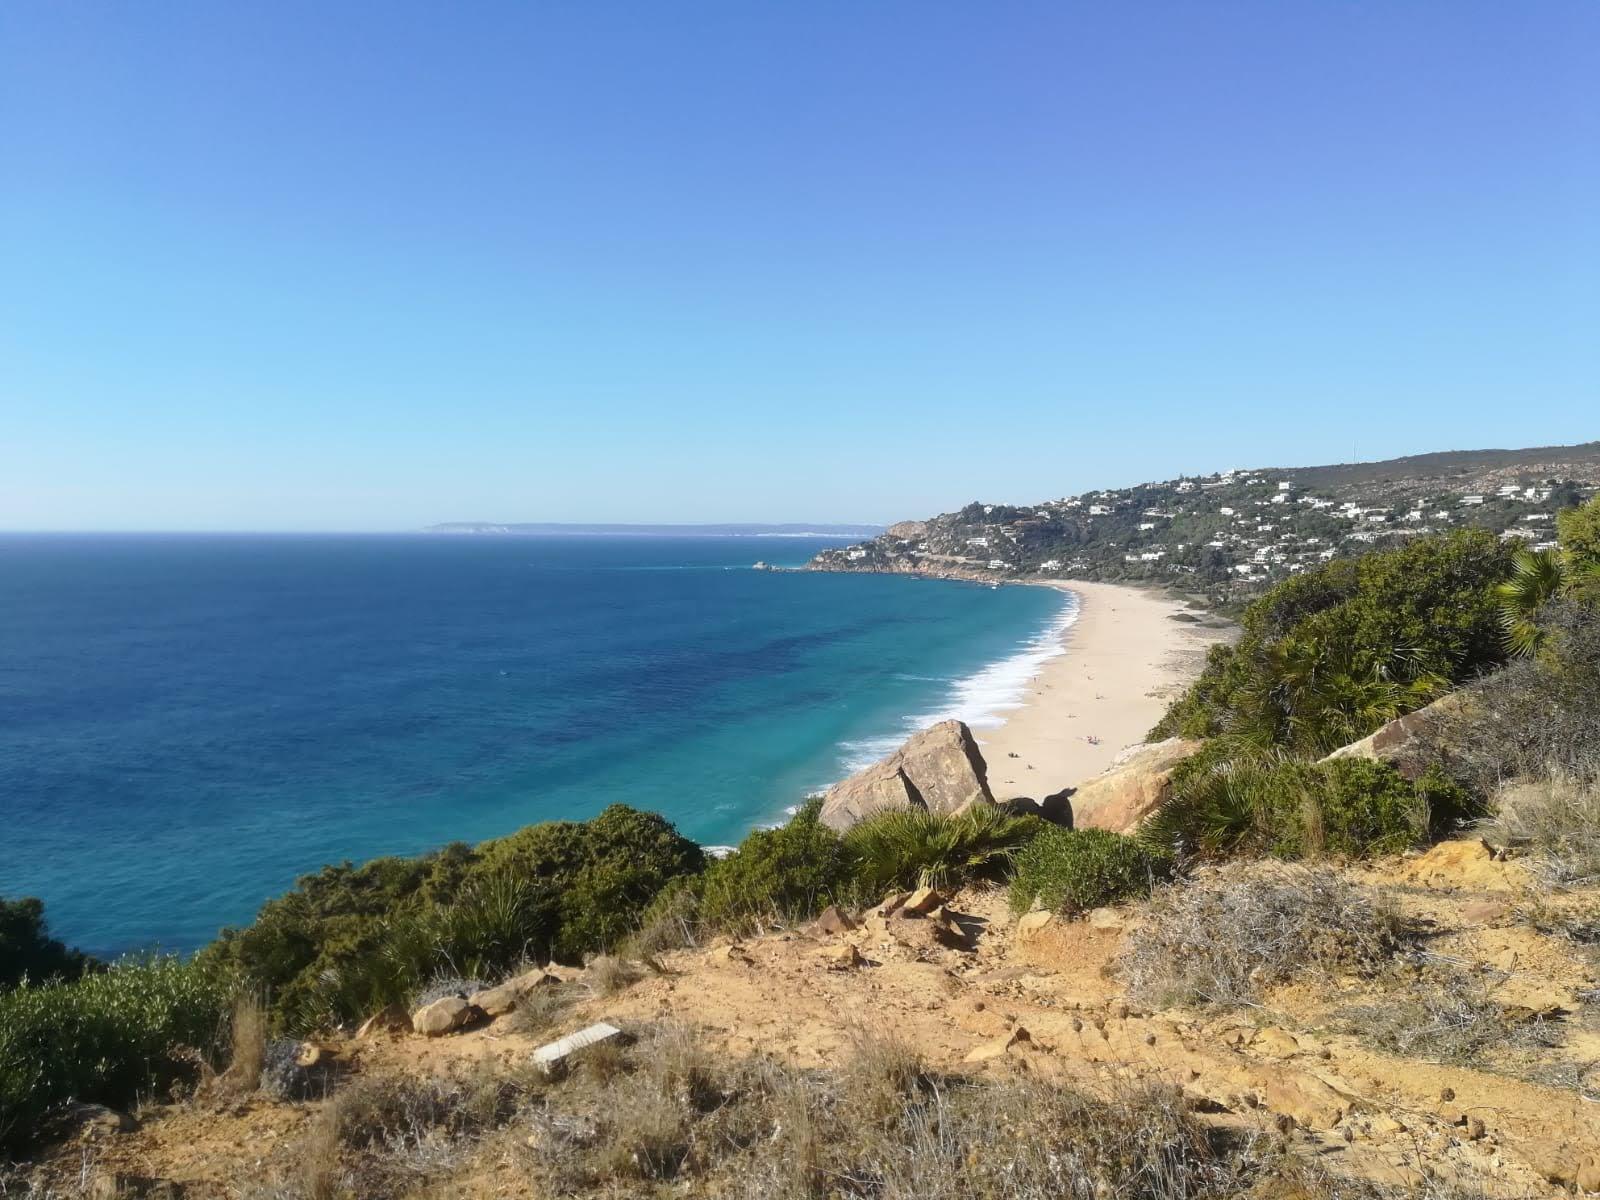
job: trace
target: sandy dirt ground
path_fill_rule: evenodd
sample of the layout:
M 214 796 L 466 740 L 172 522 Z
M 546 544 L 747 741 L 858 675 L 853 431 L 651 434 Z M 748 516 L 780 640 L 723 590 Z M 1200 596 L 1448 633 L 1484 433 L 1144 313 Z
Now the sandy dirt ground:
M 802 928 L 665 955 L 655 971 L 622 992 L 581 1000 L 541 1037 L 528 1037 L 509 1017 L 437 1040 L 399 1033 L 333 1041 L 327 1047 L 350 1077 L 396 1075 L 426 1078 L 516 1069 L 540 1041 L 604 1019 L 628 1028 L 663 1021 L 685 1026 L 727 1055 L 763 1054 L 807 1067 L 843 1065 L 863 1031 L 903 1042 L 937 1070 L 980 1074 L 1020 1071 L 1092 1088 L 1117 1078 L 1154 1078 L 1180 1088 L 1210 1121 L 1280 1132 L 1287 1150 L 1348 1176 L 1417 1190 L 1419 1196 L 1557 1197 L 1600 1160 L 1600 1109 L 1588 1087 L 1598 1048 L 1591 1004 L 1597 961 L 1569 937 L 1540 933 L 1525 915 L 1531 899 L 1551 900 L 1519 864 L 1499 861 L 1482 843 L 1469 839 L 1349 873 L 1351 878 L 1386 893 L 1407 917 L 1430 930 L 1431 951 L 1483 973 L 1496 1004 L 1548 1014 L 1557 1045 L 1522 1063 L 1490 1047 L 1458 1062 L 1385 1052 L 1341 1014 L 1405 1003 L 1416 985 L 1410 978 L 1362 979 L 1315 971 L 1241 1009 L 1150 1011 L 1126 997 L 1118 965 L 1124 942 L 1147 917 L 1142 906 L 1097 911 L 1084 920 L 1051 919 L 1043 928 L 1024 929 L 1007 910 L 1003 891 L 965 892 L 949 904 L 969 942 L 943 945 L 921 923 L 865 914 L 843 933 Z M 97 1171 L 181 1182 L 185 1198 L 242 1196 L 248 1183 L 292 1172 L 321 1104 L 273 1102 L 259 1095 L 228 1103 L 194 1101 L 146 1109 L 140 1129 L 88 1148 Z M 522 1128 L 514 1124 L 457 1168 L 477 1172 L 479 1187 L 428 1194 L 531 1196 Z M 62 1174 L 79 1171 L 80 1149 L 68 1144 L 56 1153 Z M 1593 904 L 1592 890 L 1559 898 L 1564 906 Z

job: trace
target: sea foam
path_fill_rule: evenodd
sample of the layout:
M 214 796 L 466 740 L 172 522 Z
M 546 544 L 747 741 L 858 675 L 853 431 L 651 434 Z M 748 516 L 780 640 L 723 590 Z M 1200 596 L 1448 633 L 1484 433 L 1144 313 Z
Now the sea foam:
M 852 774 L 888 755 L 911 735 L 943 720 L 958 719 L 974 729 L 991 728 L 1003 724 L 1008 713 L 1024 704 L 1027 687 L 1049 661 L 1067 651 L 1066 634 L 1079 617 L 1080 605 L 1078 595 L 1069 592 L 1062 610 L 1045 629 L 1022 644 L 1018 650 L 968 676 L 954 680 L 944 700 L 936 708 L 906 715 L 896 730 L 877 736 L 844 742 L 840 745 L 842 774 Z

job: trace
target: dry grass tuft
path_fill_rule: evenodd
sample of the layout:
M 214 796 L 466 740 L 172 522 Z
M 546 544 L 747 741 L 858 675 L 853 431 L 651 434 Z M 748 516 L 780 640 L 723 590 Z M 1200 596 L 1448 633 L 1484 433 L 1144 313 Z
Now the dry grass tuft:
M 570 1008 L 582 998 L 581 990 L 570 983 L 558 983 L 535 988 L 525 993 L 518 999 L 517 1006 L 509 1018 L 509 1026 L 515 1032 L 532 1037 L 541 1037 L 551 1032 L 562 1019 Z
M 1492 997 L 1495 979 L 1445 964 L 1426 968 L 1412 984 L 1381 1002 L 1359 1005 L 1340 1014 L 1347 1031 L 1394 1055 L 1486 1069 L 1486 1059 L 1559 1046 L 1564 1032 L 1559 1022 L 1528 1013 L 1512 1014 Z
M 1174 1005 L 1236 1005 L 1253 1002 L 1264 988 L 1311 967 L 1372 972 L 1393 959 L 1404 946 L 1404 928 L 1396 910 L 1385 898 L 1346 881 L 1330 869 L 1284 864 L 1249 863 L 1214 870 L 1160 892 L 1150 906 L 1145 923 L 1128 936 L 1119 964 L 1133 999 L 1156 1008 Z
M 218 1081 L 219 1087 L 232 1094 L 243 1094 L 255 1091 L 261 1086 L 262 1074 L 266 1065 L 269 1037 L 267 1011 L 258 995 L 247 992 L 236 998 L 231 1012 L 229 1032 L 229 1065 Z
M 639 965 L 622 958 L 606 955 L 598 955 L 589 960 L 583 978 L 584 984 L 595 994 L 601 996 L 612 996 L 624 990 L 640 980 L 644 974 Z

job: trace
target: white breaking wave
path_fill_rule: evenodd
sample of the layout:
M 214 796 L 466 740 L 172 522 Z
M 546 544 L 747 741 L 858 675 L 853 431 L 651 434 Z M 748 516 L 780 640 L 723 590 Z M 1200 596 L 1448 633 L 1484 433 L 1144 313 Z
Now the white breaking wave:
M 953 683 L 948 697 L 938 708 L 905 716 L 898 730 L 880 736 L 846 742 L 840 746 L 844 775 L 852 774 L 888 755 L 911 735 L 943 720 L 959 719 L 973 729 L 992 728 L 1003 723 L 1008 713 L 1024 704 L 1027 688 L 1050 660 L 1066 652 L 1066 634 L 1080 614 L 1077 594 L 1070 593 L 1062 611 L 1045 630 L 1027 641 L 1017 652 Z

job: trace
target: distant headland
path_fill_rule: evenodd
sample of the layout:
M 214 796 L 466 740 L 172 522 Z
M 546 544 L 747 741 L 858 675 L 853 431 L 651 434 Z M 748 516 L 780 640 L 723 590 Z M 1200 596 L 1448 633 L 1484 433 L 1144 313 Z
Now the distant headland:
M 741 537 L 746 536 L 841 537 L 851 538 L 874 537 L 884 532 L 884 525 L 811 523 L 770 524 L 748 523 L 703 524 L 540 523 L 447 522 L 426 527 L 424 532 L 443 534 L 510 535 L 632 535 Z

